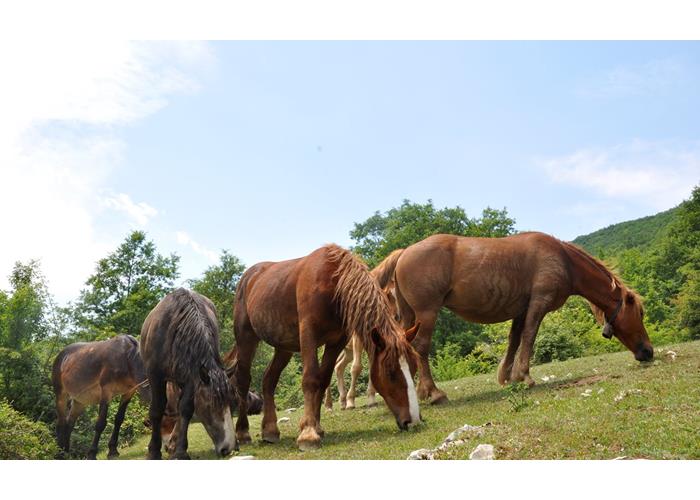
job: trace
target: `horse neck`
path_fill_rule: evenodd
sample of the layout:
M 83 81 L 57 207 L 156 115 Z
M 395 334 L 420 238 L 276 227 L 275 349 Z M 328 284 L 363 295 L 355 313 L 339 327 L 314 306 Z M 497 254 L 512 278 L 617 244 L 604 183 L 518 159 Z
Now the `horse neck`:
M 614 287 L 609 273 L 591 258 L 575 250 L 571 250 L 567 249 L 572 264 L 573 274 L 573 282 L 574 294 L 580 295 L 607 314 L 611 313 L 615 308 L 619 299 L 618 294 L 614 292 Z

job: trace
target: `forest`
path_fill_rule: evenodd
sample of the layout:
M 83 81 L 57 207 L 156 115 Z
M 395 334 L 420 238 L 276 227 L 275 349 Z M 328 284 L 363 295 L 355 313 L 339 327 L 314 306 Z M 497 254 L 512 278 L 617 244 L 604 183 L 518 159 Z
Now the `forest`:
M 145 316 L 167 292 L 182 284 L 177 254 L 162 255 L 145 232 L 133 231 L 111 253 L 98 261 L 78 297 L 68 304 L 57 304 L 38 261 L 16 262 L 9 277 L 9 289 L 0 291 L 0 459 L 53 458 L 58 451 L 54 439 L 55 411 L 50 376 L 53 359 L 63 347 L 73 342 L 101 340 L 125 333 L 138 337 Z M 601 259 L 643 298 L 646 326 L 654 346 L 700 339 L 700 187 L 695 187 L 689 199 L 671 210 L 632 221 L 620 223 L 577 238 L 573 241 Z M 406 247 L 435 233 L 449 233 L 467 236 L 500 237 L 516 233 L 516 221 L 506 209 L 485 208 L 480 215 L 471 218 L 460 206 L 438 208 L 430 201 L 424 204 L 404 200 L 400 205 L 383 213 L 377 212 L 351 229 L 352 249 L 372 268 L 393 250 Z M 443 309 L 433 339 L 432 364 L 436 380 L 449 380 L 492 371 L 504 351 L 509 324 L 484 325 L 470 324 Z M 624 349 L 620 342 L 603 339 L 586 301 L 574 296 L 559 310 L 546 316 L 537 338 L 534 363 L 541 363 Z M 230 251 L 221 251 L 218 263 L 207 268 L 199 277 L 186 280 L 184 285 L 209 297 L 216 304 L 221 329 L 221 351 L 228 351 L 233 345 L 232 308 L 236 285 L 246 265 Z M 302 403 L 299 360 L 295 357 L 283 373 L 278 389 L 278 404 L 285 407 Z M 146 432 L 147 402 L 133 401 L 122 428 L 122 441 L 128 443 Z M 95 412 L 93 407 L 81 417 L 73 435 L 72 453 L 76 458 L 85 456 L 91 438 Z M 261 343 L 253 371 L 253 388 L 258 391 L 262 373 L 273 352 Z M 366 372 L 360 380 L 366 385 Z M 109 436 L 109 426 L 102 435 Z

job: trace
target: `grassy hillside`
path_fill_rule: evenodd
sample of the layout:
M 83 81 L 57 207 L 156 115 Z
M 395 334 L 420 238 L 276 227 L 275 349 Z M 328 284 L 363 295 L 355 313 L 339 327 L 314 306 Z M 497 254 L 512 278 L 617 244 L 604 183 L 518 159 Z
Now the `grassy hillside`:
M 252 455 L 259 459 L 405 459 L 413 449 L 437 447 L 449 433 L 464 424 L 479 425 L 489 423 L 481 437 L 470 437 L 465 444 L 450 449 L 438 458 L 463 459 L 480 443 L 494 444 L 497 459 L 608 459 L 619 457 L 658 459 L 700 459 L 700 342 L 690 342 L 657 349 L 656 361 L 645 366 L 638 364 L 627 351 L 535 366 L 531 370 L 539 385 L 523 392 L 524 406 L 516 411 L 516 401 L 507 399 L 507 392 L 496 383 L 494 373 L 439 384 L 452 400 L 447 406 L 434 407 L 423 405 L 421 409 L 425 422 L 407 432 L 399 432 L 385 406 L 344 411 L 322 412 L 322 421 L 326 434 L 322 449 L 312 452 L 299 452 L 294 445 L 302 410 L 290 412 L 280 411 L 278 417 L 290 417 L 290 421 L 279 425 L 283 440 L 274 446 L 259 442 L 260 415 L 251 419 L 251 432 L 255 443 L 241 447 L 240 455 Z M 190 451 L 193 458 L 214 459 L 210 441 L 200 424 L 194 424 L 190 431 Z M 145 455 L 148 439 L 144 437 L 131 447 L 121 450 L 121 459 L 142 459 Z
M 612 225 L 589 234 L 578 237 L 572 242 L 597 255 L 602 253 L 607 254 L 614 253 L 632 248 L 645 248 L 651 244 L 658 238 L 662 236 L 665 229 L 678 211 L 678 207 L 657 214 Z

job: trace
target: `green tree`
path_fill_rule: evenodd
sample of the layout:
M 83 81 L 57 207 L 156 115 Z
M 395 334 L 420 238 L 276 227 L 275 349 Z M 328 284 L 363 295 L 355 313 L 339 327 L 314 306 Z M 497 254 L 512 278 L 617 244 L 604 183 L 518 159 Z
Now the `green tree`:
M 188 280 L 188 284 L 195 291 L 211 299 L 216 306 L 218 319 L 221 329 L 221 350 L 229 350 L 233 344 L 233 306 L 236 287 L 245 267 L 237 257 L 230 254 L 227 250 L 223 250 L 220 259 L 219 264 L 208 267 L 204 272 L 201 278 Z
M 35 419 L 51 420 L 52 412 L 52 400 L 48 374 L 48 359 L 43 348 L 44 344 L 52 330 L 49 311 L 52 305 L 45 281 L 38 262 L 33 260 L 26 264 L 17 261 L 9 278 L 11 288 L 10 292 L 0 292 L 0 398 L 7 400 L 15 409 Z
M 357 253 L 367 262 L 370 267 L 374 267 L 395 249 L 405 248 L 432 235 L 442 233 L 465 236 L 498 237 L 513 234 L 515 221 L 509 217 L 506 209 L 499 210 L 487 208 L 482 211 L 481 217 L 469 218 L 463 208 L 459 207 L 437 209 L 430 200 L 425 204 L 413 203 L 405 199 L 399 207 L 393 208 L 384 213 L 377 212 L 365 221 L 355 224 L 350 236 L 356 242 L 352 250 Z M 468 323 L 444 308 L 439 314 L 433 338 L 432 350 L 433 354 L 448 344 L 458 345 L 463 356 L 473 349 L 482 335 L 483 326 Z
M 76 310 L 78 325 L 87 331 L 87 338 L 93 339 L 120 333 L 139 335 L 143 321 L 152 308 L 168 293 L 173 289 L 174 281 L 179 275 L 178 269 L 179 257 L 174 254 L 166 257 L 157 253 L 155 245 L 152 241 L 147 241 L 145 232 L 133 231 L 113 253 L 98 261 L 95 273 L 88 278 L 85 289 L 81 291 Z

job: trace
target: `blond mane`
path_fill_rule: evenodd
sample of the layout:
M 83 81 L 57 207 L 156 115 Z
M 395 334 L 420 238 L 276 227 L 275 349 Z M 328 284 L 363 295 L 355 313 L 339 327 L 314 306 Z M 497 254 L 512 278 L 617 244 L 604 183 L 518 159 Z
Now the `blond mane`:
M 349 251 L 333 244 L 326 246 L 329 260 L 338 266 L 333 276 L 337 279 L 334 298 L 340 309 L 343 324 L 347 332 L 355 332 L 361 339 L 364 347 L 372 357 L 375 352 L 375 346 L 371 338 L 371 331 L 376 328 L 386 347 L 387 355 L 399 357 L 412 355 L 413 351 L 410 345 L 400 333 L 402 331 L 391 314 L 387 297 L 382 291 L 377 281 L 370 273 L 367 266 L 356 256 Z

